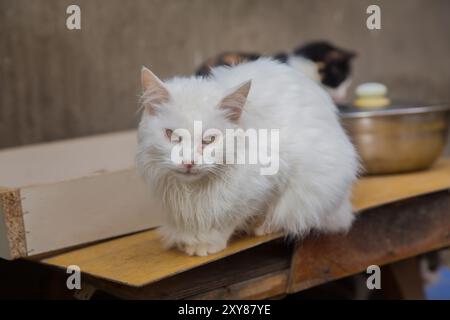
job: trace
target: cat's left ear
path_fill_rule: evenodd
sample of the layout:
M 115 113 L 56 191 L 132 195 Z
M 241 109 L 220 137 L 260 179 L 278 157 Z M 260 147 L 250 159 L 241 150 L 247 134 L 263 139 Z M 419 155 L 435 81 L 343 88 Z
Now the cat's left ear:
M 144 106 L 149 113 L 149 114 L 154 115 L 156 110 L 156 106 L 168 101 L 170 97 L 170 95 L 168 91 L 165 87 L 162 81 L 147 68 L 143 66 L 141 72 L 141 79 L 143 94 L 143 102 Z
M 242 113 L 243 108 L 246 102 L 251 86 L 251 80 L 249 80 L 238 86 L 232 89 L 230 94 L 223 98 L 219 106 L 222 109 L 226 111 L 226 115 L 229 120 L 234 121 L 238 121 Z

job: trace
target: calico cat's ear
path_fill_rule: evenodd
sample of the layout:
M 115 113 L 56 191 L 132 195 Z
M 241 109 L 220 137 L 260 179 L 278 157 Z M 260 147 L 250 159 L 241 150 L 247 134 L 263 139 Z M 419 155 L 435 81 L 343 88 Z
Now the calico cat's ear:
M 325 54 L 324 59 L 324 63 L 329 63 L 335 61 L 340 61 L 344 60 L 349 61 L 356 57 L 357 53 L 353 51 L 349 51 L 338 49 L 333 49 Z
M 243 108 L 246 102 L 251 86 L 251 80 L 249 80 L 244 83 L 232 89 L 230 93 L 225 97 L 221 100 L 219 107 L 226 111 L 226 115 L 229 120 L 234 121 L 238 121 L 242 113 Z
M 141 72 L 141 81 L 143 93 L 143 104 L 146 109 L 151 115 L 155 115 L 155 107 L 160 104 L 169 101 L 170 95 L 168 91 L 165 87 L 162 81 L 147 68 L 143 66 Z
M 350 60 L 355 59 L 353 58 L 357 57 L 357 52 L 353 51 L 346 51 L 345 54 L 347 59 Z

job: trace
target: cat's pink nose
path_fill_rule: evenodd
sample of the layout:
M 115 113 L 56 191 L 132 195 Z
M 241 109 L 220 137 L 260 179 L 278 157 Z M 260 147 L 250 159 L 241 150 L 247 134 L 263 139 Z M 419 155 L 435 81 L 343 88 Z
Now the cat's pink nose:
M 183 161 L 182 163 L 183 167 L 184 167 L 189 170 L 194 166 L 194 162 L 193 161 L 189 162 L 185 162 Z

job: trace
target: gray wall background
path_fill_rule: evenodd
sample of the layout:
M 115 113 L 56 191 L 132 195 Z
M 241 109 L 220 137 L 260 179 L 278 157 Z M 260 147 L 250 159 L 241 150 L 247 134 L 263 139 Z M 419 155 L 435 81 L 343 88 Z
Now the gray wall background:
M 137 124 L 137 98 L 140 90 L 139 77 L 140 66 L 145 64 L 162 77 L 190 73 L 207 57 L 225 50 L 244 50 L 268 53 L 290 49 L 305 41 L 320 39 L 330 40 L 344 47 L 355 49 L 360 54 L 355 64 L 354 84 L 364 81 L 381 81 L 388 85 L 391 97 L 403 99 L 433 101 L 450 101 L 450 0 L 400 0 L 392 1 L 340 0 L 153 0 L 149 1 L 95 0 L 35 0 L 0 0 L 0 148 L 131 128 Z M 72 3 L 80 5 L 82 12 L 82 31 L 70 31 L 65 28 L 66 7 Z M 366 9 L 369 4 L 379 4 L 382 10 L 382 30 L 370 31 L 365 27 Z

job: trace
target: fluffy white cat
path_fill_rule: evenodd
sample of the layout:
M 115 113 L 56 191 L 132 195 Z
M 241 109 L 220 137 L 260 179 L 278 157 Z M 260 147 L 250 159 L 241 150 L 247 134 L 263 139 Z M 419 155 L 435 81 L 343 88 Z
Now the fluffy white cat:
M 359 165 L 355 150 L 339 122 L 336 107 L 325 91 L 304 75 L 285 65 L 269 59 L 262 59 L 232 67 L 219 67 L 212 70 L 212 78 L 195 77 L 177 78 L 162 82 L 148 69 L 142 68 L 142 83 L 144 92 L 142 97 L 143 113 L 139 128 L 139 140 L 136 165 L 153 192 L 159 196 L 167 211 L 161 230 L 165 244 L 169 247 L 176 247 L 191 255 L 206 255 L 215 253 L 224 249 L 230 237 L 237 231 L 253 232 L 257 235 L 283 230 L 288 236 L 303 236 L 313 229 L 328 232 L 346 231 L 350 226 L 353 219 L 351 203 L 349 199 L 352 185 L 356 178 Z M 279 168 L 277 174 L 262 176 L 260 164 L 199 164 L 196 160 L 206 147 L 218 142 L 218 137 L 204 134 L 210 127 L 223 131 L 234 128 L 279 129 Z M 186 129 L 197 142 L 192 148 L 192 160 L 174 164 L 171 156 L 173 148 L 187 138 L 174 132 L 180 128 Z M 194 121 L 202 121 L 203 132 L 194 136 Z

